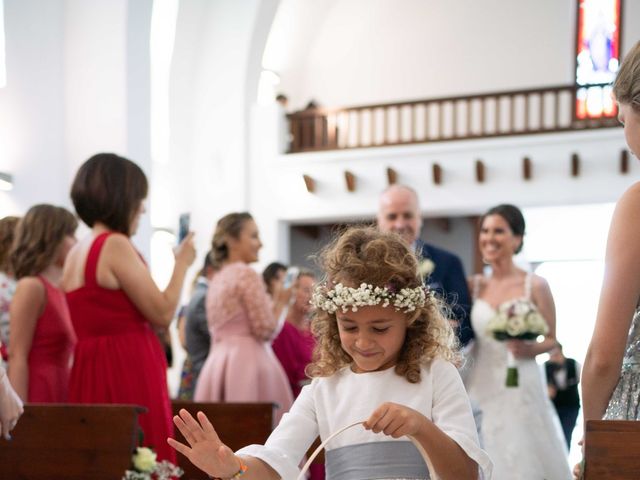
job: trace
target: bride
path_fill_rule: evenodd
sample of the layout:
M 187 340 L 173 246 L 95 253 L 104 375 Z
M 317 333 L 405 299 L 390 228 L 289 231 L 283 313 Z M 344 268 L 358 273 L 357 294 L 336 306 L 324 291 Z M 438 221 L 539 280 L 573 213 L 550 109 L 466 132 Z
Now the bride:
M 500 205 L 489 210 L 481 219 L 479 245 L 484 261 L 490 265 L 492 273 L 487 277 L 477 275 L 469 282 L 474 299 L 471 315 L 472 325 L 476 335 L 474 356 L 466 382 L 469 395 L 479 406 L 482 413 L 481 431 L 485 449 L 494 463 L 494 480 L 566 480 L 571 478 L 566 449 L 557 415 L 547 395 L 543 374 L 535 359 L 536 355 L 549 351 L 555 344 L 555 307 L 549 285 L 543 278 L 520 269 L 513 263 L 513 255 L 521 250 L 525 228 L 524 216 L 516 206 Z M 549 328 L 543 341 L 510 340 L 503 342 L 497 341 L 487 330 L 488 323 L 497 314 L 499 307 L 513 300 L 531 302 L 543 316 Z M 506 387 L 509 351 L 515 359 L 519 377 L 518 386 Z

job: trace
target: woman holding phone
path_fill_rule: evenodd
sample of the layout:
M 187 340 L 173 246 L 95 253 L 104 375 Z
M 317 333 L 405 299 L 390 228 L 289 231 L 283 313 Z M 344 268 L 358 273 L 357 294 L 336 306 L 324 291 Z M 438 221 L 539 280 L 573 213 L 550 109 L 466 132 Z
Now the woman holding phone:
M 187 270 L 195 258 L 193 234 L 189 234 L 175 250 L 175 262 L 171 279 L 163 291 L 157 287 L 144 260 L 131 241 L 138 228 L 148 190 L 147 178 L 139 166 L 127 159 L 114 154 L 102 153 L 89 158 L 78 170 L 71 189 L 71 198 L 79 217 L 91 228 L 91 232 L 72 249 L 65 262 L 62 285 L 66 292 L 72 321 L 78 338 L 69 389 L 69 401 L 73 403 L 120 403 L 143 405 L 148 411 L 139 415 L 139 422 L 144 434 L 143 445 L 155 447 L 159 460 L 175 461 L 175 452 L 166 444 L 166 438 L 173 433 L 171 405 L 167 385 L 165 355 L 153 329 L 168 327 L 174 317 Z
M 230 213 L 219 220 L 213 237 L 211 254 L 214 267 L 220 269 L 210 283 L 206 303 L 207 317 L 212 340 L 211 349 L 198 378 L 194 399 L 199 402 L 276 402 L 275 423 L 288 410 L 294 400 L 285 372 L 272 351 L 271 342 L 277 331 L 279 317 L 289 301 L 290 291 L 284 290 L 272 301 L 268 294 L 261 276 L 248 265 L 257 261 L 261 243 L 257 226 L 250 213 Z

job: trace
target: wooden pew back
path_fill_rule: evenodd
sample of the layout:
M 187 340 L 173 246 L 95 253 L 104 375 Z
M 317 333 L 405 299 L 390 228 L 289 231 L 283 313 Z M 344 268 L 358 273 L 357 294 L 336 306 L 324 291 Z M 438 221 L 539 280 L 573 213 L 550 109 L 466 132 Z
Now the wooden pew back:
M 585 437 L 585 480 L 623 480 L 640 478 L 640 421 L 587 421 Z
M 273 429 L 273 411 L 274 405 L 270 403 L 198 403 L 182 401 L 173 401 L 173 411 L 175 415 L 183 408 L 190 412 L 195 418 L 197 411 L 202 411 L 210 420 L 223 442 L 234 451 L 251 444 L 264 444 Z M 207 475 L 192 465 L 190 461 L 182 454 L 178 454 L 178 465 L 186 472 L 181 480 L 209 479 Z M 176 429 L 176 439 L 181 442 L 187 444 L 180 432 Z
M 144 408 L 131 405 L 71 405 L 27 404 L 24 412 L 12 434 L 12 441 L 0 439 L 0 479 L 50 480 L 54 479 L 81 480 L 91 479 L 104 480 L 120 479 L 131 464 L 132 453 L 138 442 L 138 431 L 137 416 Z

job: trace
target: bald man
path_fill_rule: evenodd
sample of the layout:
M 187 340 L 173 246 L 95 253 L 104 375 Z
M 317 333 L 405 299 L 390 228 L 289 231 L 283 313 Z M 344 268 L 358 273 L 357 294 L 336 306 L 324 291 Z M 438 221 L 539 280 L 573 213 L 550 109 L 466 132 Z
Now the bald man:
M 425 260 L 432 271 L 425 278 L 425 283 L 450 305 L 459 325 L 457 332 L 461 345 L 465 345 L 474 337 L 469 318 L 471 301 L 463 267 L 459 257 L 447 251 L 425 243 L 419 237 L 422 226 L 422 221 L 417 193 L 409 187 L 401 185 L 392 185 L 381 194 L 377 218 L 378 228 L 383 231 L 392 231 L 402 236 L 407 243 L 412 246 L 420 257 Z

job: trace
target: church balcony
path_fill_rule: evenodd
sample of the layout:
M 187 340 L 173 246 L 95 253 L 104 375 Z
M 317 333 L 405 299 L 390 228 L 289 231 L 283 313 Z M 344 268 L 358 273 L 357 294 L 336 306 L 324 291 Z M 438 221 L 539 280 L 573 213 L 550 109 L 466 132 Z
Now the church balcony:
M 616 106 L 611 96 L 611 85 L 602 84 L 584 86 L 568 85 L 530 89 L 495 92 L 479 94 L 340 108 L 313 107 L 287 115 L 290 135 L 288 153 L 313 152 L 445 142 L 500 137 L 594 130 L 618 126 Z

